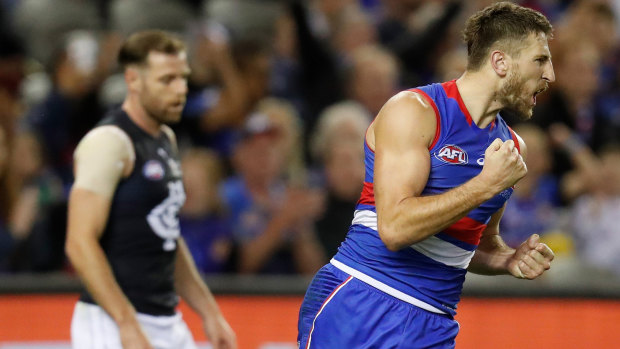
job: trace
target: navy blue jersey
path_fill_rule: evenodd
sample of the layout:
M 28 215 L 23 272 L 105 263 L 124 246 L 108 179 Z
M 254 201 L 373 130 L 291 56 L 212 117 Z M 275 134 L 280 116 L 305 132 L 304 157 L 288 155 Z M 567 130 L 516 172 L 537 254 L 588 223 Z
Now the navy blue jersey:
M 373 192 L 374 152 L 365 144 L 365 163 L 366 169 L 364 189 L 356 208 L 353 221 L 346 238 L 334 258 L 336 264 L 357 278 L 368 278 L 370 283 L 378 281 L 381 289 L 391 289 L 390 293 L 403 294 L 415 304 L 421 304 L 425 309 L 455 315 L 468 265 L 480 240 L 481 235 L 492 215 L 500 209 L 512 193 L 512 188 L 507 189 L 473 210 L 453 225 L 424 240 L 396 252 L 388 250 L 377 233 L 377 217 Z M 463 184 L 480 173 L 483 167 L 485 150 L 496 137 L 504 141 L 513 139 L 518 148 L 518 143 L 513 132 L 498 114 L 492 123 L 482 130 L 472 120 L 459 94 L 455 81 L 425 86 L 410 90 L 420 94 L 433 106 L 437 120 L 437 132 L 429 149 L 431 166 L 427 183 L 421 195 L 436 195 Z
M 127 134 L 131 140 L 135 151 L 135 161 L 132 173 L 126 178 L 120 181 L 113 197 L 108 221 L 101 238 L 100 243 L 109 262 L 115 278 L 124 293 L 138 312 L 153 315 L 174 315 L 178 299 L 174 287 L 174 274 L 177 244 L 180 235 L 178 212 L 186 199 L 181 177 L 180 163 L 176 148 L 164 131 L 157 137 L 152 136 L 133 123 L 126 113 L 120 109 L 113 112 L 98 125 L 115 125 Z M 96 303 L 86 291 L 81 297 L 82 302 Z

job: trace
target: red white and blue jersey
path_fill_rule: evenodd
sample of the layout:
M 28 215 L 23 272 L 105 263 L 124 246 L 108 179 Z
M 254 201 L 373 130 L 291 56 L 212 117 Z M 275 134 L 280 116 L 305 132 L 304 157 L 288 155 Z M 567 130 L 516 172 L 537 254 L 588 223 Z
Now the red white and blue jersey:
M 396 252 L 388 250 L 380 238 L 377 229 L 377 218 L 373 188 L 375 153 L 365 143 L 365 180 L 363 192 L 357 204 L 352 224 L 345 240 L 332 260 L 333 264 L 348 273 L 398 298 L 431 311 L 455 315 L 468 265 L 479 243 L 481 235 L 492 215 L 500 209 L 512 194 L 512 188 L 507 189 L 473 210 L 451 226 L 424 240 Z M 479 128 L 473 121 L 464 104 L 454 81 L 418 87 L 411 90 L 423 96 L 434 109 L 437 119 L 437 128 L 434 140 L 429 148 L 430 158 L 430 173 L 422 195 L 436 195 L 461 185 L 479 174 L 483 167 L 485 150 L 496 137 L 504 141 L 512 139 L 518 148 L 517 137 L 498 114 L 493 122 L 484 129 Z

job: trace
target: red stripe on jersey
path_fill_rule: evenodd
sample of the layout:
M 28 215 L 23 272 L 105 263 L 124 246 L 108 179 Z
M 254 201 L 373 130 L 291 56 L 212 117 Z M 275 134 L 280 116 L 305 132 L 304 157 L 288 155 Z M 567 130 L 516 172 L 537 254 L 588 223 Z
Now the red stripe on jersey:
M 473 245 L 478 245 L 482 234 L 487 225 L 479 222 L 475 220 L 468 217 L 464 217 L 443 231 L 443 232 L 448 235 L 466 243 Z
M 473 120 L 467 108 L 464 103 L 455 80 L 450 80 L 452 81 L 445 82 L 441 84 L 448 98 L 451 98 L 456 100 L 461 111 L 465 116 L 468 123 L 471 127 Z M 495 120 L 493 120 L 490 129 L 492 130 L 495 126 Z
M 434 138 L 431 144 L 428 148 L 430 150 L 434 147 L 438 140 L 440 136 L 441 126 L 440 118 L 440 114 L 436 105 L 434 101 L 427 93 L 420 89 L 414 88 L 416 89 L 410 89 L 409 91 L 415 92 L 420 94 L 430 103 L 433 108 L 435 113 L 436 121 L 436 129 L 435 133 Z
M 364 182 L 364 184 L 362 192 L 359 201 L 358 199 L 358 204 L 372 205 L 373 206 L 375 205 L 374 190 L 374 183 Z
M 511 137 L 520 155 L 521 152 L 520 148 L 520 144 L 517 137 L 515 132 L 508 126 L 508 128 L 511 134 Z

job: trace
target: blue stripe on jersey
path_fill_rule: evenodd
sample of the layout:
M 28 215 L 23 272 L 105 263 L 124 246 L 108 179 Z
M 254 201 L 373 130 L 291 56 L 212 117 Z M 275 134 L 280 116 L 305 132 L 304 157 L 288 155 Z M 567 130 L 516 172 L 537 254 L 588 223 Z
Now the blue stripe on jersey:
M 355 209 L 358 210 L 368 210 L 376 213 L 376 207 L 371 205 L 361 204 L 357 204 Z
M 374 173 L 374 152 L 371 150 L 366 142 L 364 142 L 365 164 L 365 182 L 372 183 L 373 183 Z

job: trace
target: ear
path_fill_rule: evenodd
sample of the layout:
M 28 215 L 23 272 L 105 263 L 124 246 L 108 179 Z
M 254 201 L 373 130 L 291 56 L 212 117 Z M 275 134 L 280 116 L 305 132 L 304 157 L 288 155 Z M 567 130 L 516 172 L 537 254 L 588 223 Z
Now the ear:
M 128 91 L 139 91 L 141 87 L 140 80 L 140 73 L 137 68 L 133 67 L 127 67 L 125 70 L 124 74 L 124 78 L 127 86 Z
M 498 76 L 503 77 L 507 76 L 508 70 L 508 62 L 509 58 L 506 53 L 498 50 L 492 51 L 490 56 L 491 66 Z

